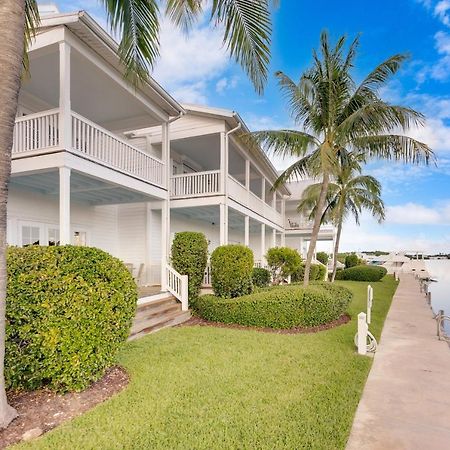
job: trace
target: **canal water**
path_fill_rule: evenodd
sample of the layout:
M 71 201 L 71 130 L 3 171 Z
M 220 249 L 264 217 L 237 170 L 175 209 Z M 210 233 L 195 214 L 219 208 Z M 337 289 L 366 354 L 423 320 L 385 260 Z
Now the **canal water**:
M 429 289 L 431 293 L 431 301 L 434 313 L 436 313 L 440 310 L 444 310 L 445 315 L 450 315 L 450 260 L 426 260 L 426 267 L 432 279 L 436 280 L 436 282 L 430 282 Z M 446 332 L 450 333 L 450 323 L 446 322 L 445 326 Z

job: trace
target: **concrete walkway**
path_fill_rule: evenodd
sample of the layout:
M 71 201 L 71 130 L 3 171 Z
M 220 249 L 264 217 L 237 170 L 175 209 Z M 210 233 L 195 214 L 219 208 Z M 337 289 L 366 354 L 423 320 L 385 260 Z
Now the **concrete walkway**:
M 450 350 L 448 344 L 437 339 L 436 332 L 436 321 L 432 319 L 432 312 L 424 297 L 419 291 L 419 282 L 411 275 L 402 275 L 401 280 L 385 323 L 380 344 L 359 405 L 356 414 L 347 448 L 348 450 L 387 449 L 409 449 L 431 450 L 450 449 Z

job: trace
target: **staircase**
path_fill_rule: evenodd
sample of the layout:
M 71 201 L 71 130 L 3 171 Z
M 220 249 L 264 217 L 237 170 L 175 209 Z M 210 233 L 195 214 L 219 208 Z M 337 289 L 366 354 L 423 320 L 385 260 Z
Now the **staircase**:
M 180 324 L 191 318 L 189 311 L 182 311 L 182 306 L 172 294 L 167 293 L 162 299 L 158 295 L 153 301 L 150 296 L 148 301 L 138 305 L 135 318 L 133 322 L 128 340 L 133 340 L 141 337 L 145 335 L 159 330 L 168 327 Z

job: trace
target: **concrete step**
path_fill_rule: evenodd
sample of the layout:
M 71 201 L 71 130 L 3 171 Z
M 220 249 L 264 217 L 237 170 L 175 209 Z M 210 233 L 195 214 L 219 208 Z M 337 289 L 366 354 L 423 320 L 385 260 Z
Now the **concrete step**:
M 158 307 L 164 305 L 174 304 L 178 304 L 178 302 L 175 297 L 169 294 L 163 298 L 159 298 L 155 300 L 150 300 L 144 303 L 138 304 L 136 312 L 140 312 Z
M 177 302 L 173 301 L 173 302 L 162 303 L 154 306 L 143 309 L 138 308 L 136 312 L 134 323 L 140 322 L 142 321 L 172 313 L 173 312 L 181 310 L 181 304 Z
M 156 318 L 149 319 L 148 321 L 143 321 L 133 326 L 130 333 L 128 340 L 132 340 L 137 339 L 151 333 L 161 330 L 161 329 L 173 326 L 178 325 L 188 320 L 191 316 L 189 311 L 183 312 L 180 310 L 173 313 L 162 315 Z

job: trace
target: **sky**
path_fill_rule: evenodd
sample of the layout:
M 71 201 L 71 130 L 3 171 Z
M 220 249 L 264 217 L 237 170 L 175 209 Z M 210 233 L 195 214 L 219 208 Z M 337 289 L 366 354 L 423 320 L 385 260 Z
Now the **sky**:
M 164 19 L 161 32 L 161 54 L 153 73 L 154 78 L 180 102 L 204 104 L 238 111 L 252 130 L 286 128 L 295 128 L 283 97 L 280 93 L 274 73 L 279 69 L 296 81 L 311 62 L 312 49 L 317 48 L 321 31 L 327 28 L 333 41 L 345 33 L 350 41 L 360 34 L 360 45 L 354 72 L 354 80 L 360 80 L 378 64 L 393 54 L 406 53 L 410 56 L 401 71 L 381 92 L 383 99 L 392 103 L 410 106 L 425 114 L 427 121 L 423 128 L 410 130 L 410 135 L 428 144 L 435 152 L 437 163 L 428 167 L 407 165 L 390 161 L 371 161 L 363 171 L 378 178 L 383 186 L 382 196 L 387 208 L 386 221 L 380 225 L 365 213 L 358 227 L 351 218 L 344 226 L 341 247 L 342 251 L 382 250 L 416 250 L 428 252 L 450 252 L 450 0 L 314 0 L 281 0 L 272 15 L 273 27 L 271 51 L 270 76 L 263 95 L 257 95 L 242 69 L 230 59 L 222 45 L 222 31 L 209 24 L 206 16 L 185 36 Z M 107 27 L 102 5 L 95 0 L 60 0 L 55 2 L 61 11 L 86 10 L 101 24 Z M 272 159 L 278 170 L 287 167 L 291 161 Z

